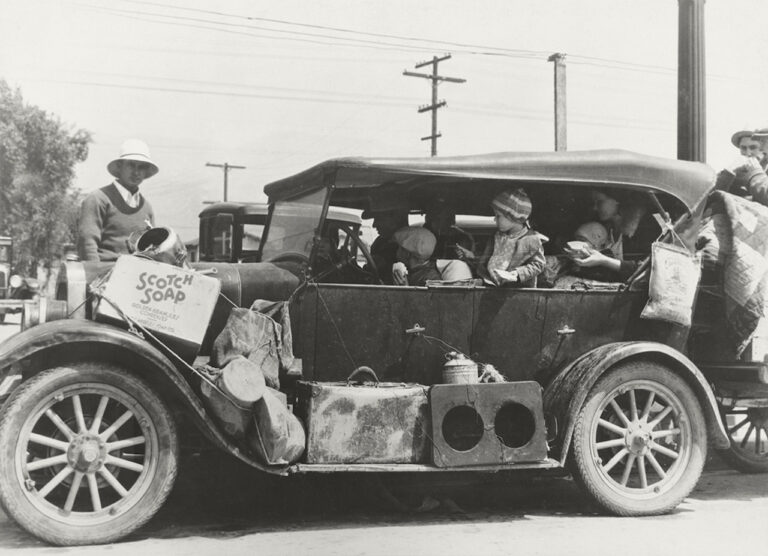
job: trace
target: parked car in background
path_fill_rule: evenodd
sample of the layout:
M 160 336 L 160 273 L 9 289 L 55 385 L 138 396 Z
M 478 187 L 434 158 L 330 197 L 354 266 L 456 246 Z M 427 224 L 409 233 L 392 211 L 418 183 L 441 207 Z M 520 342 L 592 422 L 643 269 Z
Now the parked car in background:
M 260 241 L 269 216 L 269 205 L 262 203 L 230 202 L 213 203 L 199 214 L 198 260 L 210 262 L 258 262 Z M 349 251 L 350 256 L 357 256 L 356 244 L 348 238 L 352 235 L 360 235 L 361 220 L 359 211 L 350 211 L 338 210 L 332 208 L 329 212 L 324 233 L 331 229 L 339 236 L 335 248 Z
M 663 242 L 693 225 L 714 184 L 715 173 L 705 164 L 668 160 L 620 151 L 516 153 L 418 159 L 337 158 L 265 186 L 269 207 L 257 250 L 243 249 L 245 233 L 234 224 L 239 210 L 212 214 L 201 227 L 210 260 L 193 264 L 198 276 L 216 277 L 221 289 L 195 364 L 125 316 L 99 320 L 98 297 L 87 289 L 110 265 L 69 261 L 60 275 L 58 319 L 33 326 L 0 345 L 0 378 L 18 374 L 22 379 L 0 409 L 0 501 L 11 519 L 47 542 L 64 545 L 114 542 L 142 525 L 162 506 L 176 478 L 180 437 L 198 431 L 212 446 L 264 473 L 280 475 L 343 473 L 442 474 L 442 477 L 558 469 L 572 473 L 588 497 L 605 512 L 620 516 L 655 515 L 671 511 L 692 491 L 702 472 L 708 446 L 735 454 L 754 471 L 768 471 L 766 446 L 761 437 L 724 427 L 725 416 L 743 420 L 741 427 L 764 431 L 768 394 L 765 361 L 708 356 L 705 349 L 724 318 L 717 310 L 697 317 L 710 328 L 690 328 L 640 317 L 647 300 L 651 242 L 639 246 L 640 269 L 624 282 L 556 288 L 488 287 L 475 281 L 436 283 L 423 287 L 382 285 L 367 249 L 352 222 L 334 217 L 335 212 L 405 204 L 412 214 L 422 213 L 429 200 L 439 194 L 458 214 L 486 219 L 491 216 L 490 202 L 502 189 L 524 187 L 533 201 L 532 225 L 549 238 L 567 237 L 579 223 L 591 218 L 591 192 L 594 187 L 641 197 L 649 209 L 644 226 L 655 227 Z M 291 463 L 271 464 L 229 430 L 203 401 L 203 367 L 234 306 L 249 308 L 256 299 L 288 302 L 294 351 L 302 364 L 280 378 L 280 394 L 302 418 L 308 439 L 302 456 Z M 446 357 L 446 351 L 471 355 L 473 362 L 494 366 L 507 380 L 496 384 L 452 383 L 444 378 L 468 360 Z M 346 255 L 325 262 L 334 225 L 346 231 Z M 181 283 L 174 266 L 141 280 L 142 287 Z M 416 388 L 419 412 L 404 411 L 398 391 Z M 363 386 L 352 387 L 351 374 L 367 376 Z M 329 391 L 340 397 L 317 410 Z M 55 312 L 40 312 L 40 321 L 51 320 Z M 352 253 L 355 249 L 366 257 L 364 265 Z
M 9 292 L 9 281 L 11 276 L 12 260 L 12 251 L 13 243 L 12 238 L 5 236 L 0 236 L 0 299 L 7 299 Z M 0 323 L 4 322 L 6 313 L 6 309 L 0 307 Z
M 0 323 L 5 321 L 6 314 L 12 314 L 21 312 L 22 301 L 34 299 L 39 296 L 39 283 L 37 279 L 12 273 L 13 251 L 13 241 L 11 237 L 5 236 L 0 236 L 0 300 L 18 300 L 18 303 L 12 303 L 0 307 Z

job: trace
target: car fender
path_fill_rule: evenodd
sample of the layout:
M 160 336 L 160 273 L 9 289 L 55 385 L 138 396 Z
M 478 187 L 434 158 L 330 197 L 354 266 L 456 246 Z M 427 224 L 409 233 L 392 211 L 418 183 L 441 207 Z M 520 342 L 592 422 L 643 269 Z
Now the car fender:
M 169 357 L 157 348 L 135 334 L 110 325 L 84 320 L 67 319 L 45 323 L 16 334 L 0 345 L 0 385 L 8 376 L 20 373 L 23 381 L 48 368 L 75 363 L 79 361 L 101 361 L 119 364 L 149 382 L 172 407 L 180 407 L 196 426 L 215 446 L 228 452 L 257 469 L 274 474 L 286 474 L 285 468 L 265 466 L 243 454 L 240 449 L 223 435 L 205 409 L 201 401 Z
M 603 345 L 584 354 L 564 368 L 544 390 L 544 408 L 550 424 L 553 418 L 556 425 L 555 440 L 555 449 L 559 454 L 560 463 L 565 465 L 577 416 L 589 392 L 601 376 L 618 363 L 631 359 L 636 360 L 647 360 L 662 363 L 679 375 L 691 386 L 701 405 L 706 419 L 709 439 L 716 448 L 727 448 L 729 444 L 728 436 L 721 421 L 717 404 L 713 392 L 705 378 L 695 365 L 685 355 L 666 345 L 654 342 L 617 342 Z

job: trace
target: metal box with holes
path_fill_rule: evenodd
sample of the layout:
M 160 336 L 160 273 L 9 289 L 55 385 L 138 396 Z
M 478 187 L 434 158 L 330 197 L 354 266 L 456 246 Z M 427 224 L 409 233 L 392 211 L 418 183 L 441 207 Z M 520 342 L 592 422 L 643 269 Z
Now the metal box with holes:
M 445 467 L 506 463 L 533 462 L 546 459 L 547 451 L 540 384 L 530 381 L 510 383 L 474 384 L 446 384 L 433 386 L 430 392 L 430 403 L 432 422 L 433 459 L 436 466 Z

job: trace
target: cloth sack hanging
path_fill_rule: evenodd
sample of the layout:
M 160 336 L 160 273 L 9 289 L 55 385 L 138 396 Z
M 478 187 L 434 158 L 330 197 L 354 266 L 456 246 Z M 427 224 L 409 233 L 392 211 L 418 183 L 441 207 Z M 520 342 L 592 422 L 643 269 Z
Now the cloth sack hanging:
M 649 286 L 649 299 L 641 313 L 641 318 L 660 320 L 686 326 L 690 326 L 697 288 L 701 277 L 701 260 L 699 254 L 691 254 L 686 247 L 660 242 L 654 242 L 652 246 L 652 259 Z

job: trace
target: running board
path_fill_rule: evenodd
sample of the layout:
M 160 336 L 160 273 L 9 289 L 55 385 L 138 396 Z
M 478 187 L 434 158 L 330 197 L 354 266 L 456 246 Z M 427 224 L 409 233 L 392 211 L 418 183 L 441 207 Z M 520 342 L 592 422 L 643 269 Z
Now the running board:
M 379 473 L 392 472 L 482 472 L 493 473 L 503 471 L 550 469 L 562 468 L 558 460 L 548 458 L 539 462 L 511 463 L 495 465 L 444 467 L 422 464 L 378 464 L 374 463 L 366 464 L 310 464 L 302 463 L 291 465 L 287 470 L 288 474 L 326 473 L 357 472 L 375 472 Z

